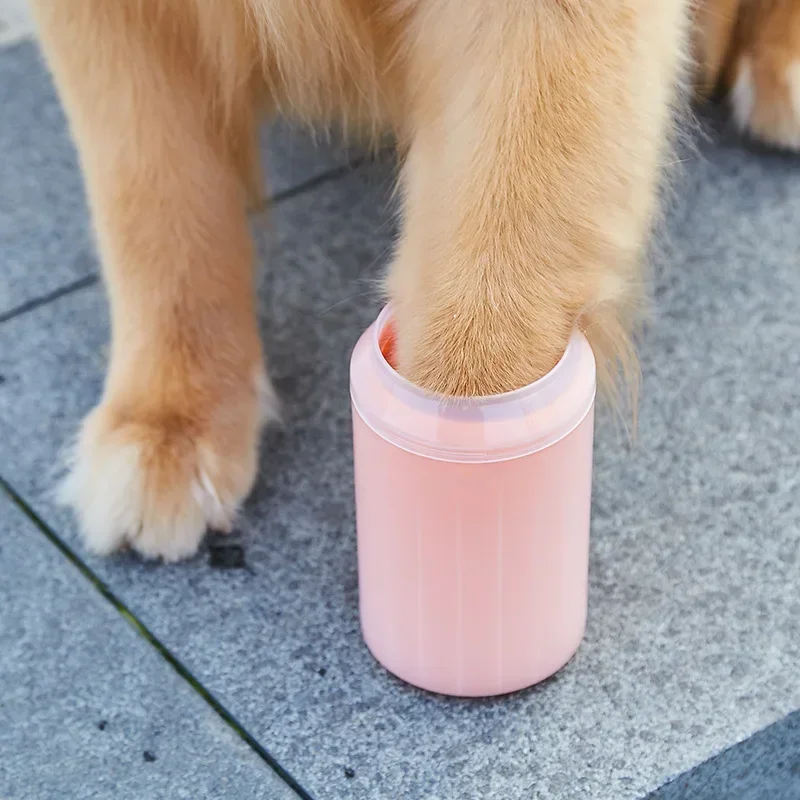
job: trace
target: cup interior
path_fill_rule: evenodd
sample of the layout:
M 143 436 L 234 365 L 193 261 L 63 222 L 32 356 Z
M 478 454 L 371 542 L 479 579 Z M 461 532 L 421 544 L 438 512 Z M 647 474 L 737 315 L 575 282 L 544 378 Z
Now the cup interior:
M 476 407 L 499 406 L 519 400 L 526 396 L 539 393 L 551 384 L 563 370 L 563 366 L 567 361 L 573 346 L 573 337 L 569 341 L 565 350 L 558 362 L 549 372 L 530 384 L 508 392 L 492 395 L 464 397 L 449 397 L 429 392 L 410 382 L 397 371 L 397 333 L 391 307 L 387 305 L 380 314 L 376 322 L 373 340 L 374 348 L 384 374 L 402 393 L 410 392 L 420 399 L 424 398 L 436 402 L 439 407 Z

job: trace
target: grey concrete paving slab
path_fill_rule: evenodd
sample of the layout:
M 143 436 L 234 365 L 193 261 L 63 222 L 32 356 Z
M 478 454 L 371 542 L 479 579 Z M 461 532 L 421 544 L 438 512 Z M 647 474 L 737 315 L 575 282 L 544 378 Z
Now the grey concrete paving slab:
M 795 712 L 674 780 L 650 795 L 646 800 L 791 800 L 800 797 L 800 712 Z
M 85 208 L 85 198 L 76 155 L 54 87 L 36 45 L 28 40 L 0 50 L 0 246 L 0 318 L 26 303 L 59 290 L 97 272 L 97 261 Z M 342 168 L 361 151 L 321 137 L 318 144 L 306 133 L 284 122 L 277 122 L 262 131 L 261 146 L 270 193 L 280 194 L 337 168 Z
M 238 533 L 247 569 L 220 570 L 210 566 L 208 550 L 188 564 L 163 568 L 127 557 L 86 561 L 317 798 L 465 798 L 615 800 L 635 799 L 800 707 L 800 603 L 796 580 L 800 534 L 800 403 L 798 335 L 800 182 L 793 162 L 724 144 L 706 147 L 685 169 L 656 250 L 656 314 L 642 345 L 644 380 L 638 440 L 632 448 L 607 414 L 598 425 L 588 638 L 574 660 L 554 679 L 531 691 L 498 700 L 465 702 L 426 695 L 391 679 L 372 660 L 359 638 L 347 376 L 348 351 L 378 307 L 375 283 L 395 235 L 382 168 L 370 168 L 286 202 L 275 211 L 271 232 L 259 236 L 264 269 L 260 301 L 273 372 L 287 407 L 287 427 L 267 438 L 259 484 L 245 510 Z M 65 538 L 79 548 L 73 520 L 49 500 L 58 453 L 100 393 L 108 321 L 101 292 L 85 290 L 0 326 L 0 460 L 4 474 Z
M 92 798 L 114 800 L 254 798 L 289 800 L 298 796 L 201 698 L 15 505 L 0 491 L 0 796 L 5 800 L 82 800 Z

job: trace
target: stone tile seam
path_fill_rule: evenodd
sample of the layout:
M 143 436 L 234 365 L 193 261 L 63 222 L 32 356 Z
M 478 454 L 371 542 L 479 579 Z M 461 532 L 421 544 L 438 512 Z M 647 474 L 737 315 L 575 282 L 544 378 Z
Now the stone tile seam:
M 78 571 L 81 575 L 117 612 L 120 616 L 161 658 L 204 702 L 237 737 L 241 740 L 302 800 L 316 800 L 236 718 L 191 672 L 114 593 L 110 587 L 92 571 L 72 548 L 47 524 L 2 475 L 0 475 L 0 496 L 5 495 L 28 519 L 33 525 Z
M 361 157 L 325 171 L 294 186 L 277 193 L 264 203 L 265 210 L 305 194 L 312 193 L 324 185 L 338 181 L 365 165 L 370 160 L 366 157 Z M 18 317 L 54 302 L 77 291 L 94 286 L 99 280 L 100 276 L 96 273 L 92 273 L 37 297 L 32 298 L 0 314 L 0 325 Z M 250 215 L 255 218 L 264 211 L 258 210 Z

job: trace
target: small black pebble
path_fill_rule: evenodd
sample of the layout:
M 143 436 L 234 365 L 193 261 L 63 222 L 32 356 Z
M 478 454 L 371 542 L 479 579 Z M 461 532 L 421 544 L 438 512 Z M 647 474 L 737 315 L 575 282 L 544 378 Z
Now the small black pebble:
M 244 548 L 240 545 L 231 543 L 227 544 L 224 543 L 220 544 L 214 543 L 209 546 L 208 557 L 208 563 L 210 567 L 220 569 L 242 569 L 246 567 Z
M 344 770 L 344 776 L 349 779 L 351 779 L 355 777 L 355 772 L 352 768 L 348 767 L 347 766 Z
M 149 762 L 150 763 L 156 761 L 156 755 L 149 751 L 144 751 L 143 756 L 145 762 Z
M 324 668 L 319 668 L 317 672 L 321 677 L 325 677 L 325 676 L 327 672 L 326 668 L 322 667 Z
M 97 728 L 102 731 L 106 729 L 107 724 L 108 724 L 106 720 L 100 720 L 97 724 Z

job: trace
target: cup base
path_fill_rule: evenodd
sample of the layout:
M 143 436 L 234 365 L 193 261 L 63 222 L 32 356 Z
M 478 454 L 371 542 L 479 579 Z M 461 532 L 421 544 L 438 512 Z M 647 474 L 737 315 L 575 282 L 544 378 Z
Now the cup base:
M 515 680 L 510 680 L 506 683 L 487 683 L 483 685 L 477 683 L 472 686 L 457 687 L 449 680 L 438 679 L 430 675 L 422 675 L 415 671 L 394 668 L 387 665 L 370 642 L 368 635 L 362 632 L 364 640 L 370 653 L 387 672 L 413 687 L 431 693 L 450 697 L 476 699 L 503 696 L 530 689 L 554 676 L 572 660 L 579 650 L 585 634 L 585 624 L 577 640 L 568 651 L 549 662 L 542 663 L 539 668 Z

